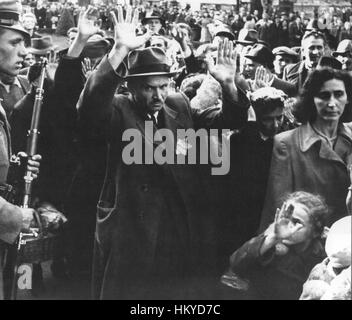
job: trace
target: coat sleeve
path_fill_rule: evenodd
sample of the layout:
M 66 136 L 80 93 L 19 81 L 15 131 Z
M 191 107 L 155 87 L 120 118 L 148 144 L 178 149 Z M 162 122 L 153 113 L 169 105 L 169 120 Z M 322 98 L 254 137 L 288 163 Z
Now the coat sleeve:
M 22 228 L 29 227 L 24 225 L 23 216 L 20 208 L 11 204 L 7 202 L 4 198 L 0 197 L 0 240 L 4 241 L 4 242 L 12 244 L 16 239 L 20 232 Z
M 106 137 L 109 133 L 110 128 L 109 124 L 114 123 L 114 98 L 117 87 L 123 82 L 123 77 L 113 69 L 106 55 L 99 65 L 97 70 L 92 73 L 87 82 L 82 92 L 77 105 L 78 113 L 79 128 L 80 132 L 88 138 L 95 140 Z
M 297 86 L 294 84 L 290 82 L 283 80 L 279 79 L 275 77 L 274 82 L 273 80 L 272 87 L 281 90 L 287 94 L 290 97 L 296 96 L 297 92 Z
M 275 251 L 274 252 L 274 248 L 270 249 L 265 255 L 260 255 L 260 250 L 265 239 L 265 235 L 263 234 L 253 238 L 247 242 L 233 253 L 230 258 L 230 267 L 233 272 L 238 272 L 241 274 L 245 273 L 250 269 L 254 267 L 260 267 L 269 264 L 273 260 Z
M 203 128 L 226 129 L 238 129 L 244 126 L 247 121 L 248 115 L 249 101 L 245 93 L 242 89 L 238 89 L 238 101 L 234 101 L 223 91 L 223 103 L 222 108 L 215 107 L 211 107 L 203 110 L 191 108 L 192 117 L 196 129 Z
M 286 195 L 294 191 L 291 158 L 288 144 L 283 141 L 277 135 L 274 140 L 274 145 L 268 182 L 266 196 L 264 204 L 264 208 L 262 213 L 260 227 L 260 232 L 264 231 L 274 219 L 276 209 L 281 207 L 282 203 L 282 198 Z

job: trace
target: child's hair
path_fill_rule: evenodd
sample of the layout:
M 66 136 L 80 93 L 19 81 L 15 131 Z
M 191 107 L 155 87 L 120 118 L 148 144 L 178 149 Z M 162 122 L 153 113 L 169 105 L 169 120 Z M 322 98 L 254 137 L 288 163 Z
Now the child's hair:
M 322 234 L 324 230 L 329 212 L 328 206 L 326 204 L 324 199 L 320 195 L 316 195 L 303 191 L 298 191 L 288 195 L 285 199 L 285 201 L 292 201 L 297 202 L 302 204 L 308 208 L 310 222 L 311 222 L 313 229 L 318 235 Z

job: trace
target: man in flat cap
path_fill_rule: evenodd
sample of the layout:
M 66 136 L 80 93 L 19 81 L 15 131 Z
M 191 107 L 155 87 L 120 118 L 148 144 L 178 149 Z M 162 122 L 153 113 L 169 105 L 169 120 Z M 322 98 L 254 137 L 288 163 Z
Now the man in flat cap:
M 208 181 L 204 166 L 175 163 L 158 164 L 156 159 L 148 159 L 144 151 L 161 149 L 161 141 L 148 133 L 147 126 L 158 136 L 161 131 L 177 141 L 171 149 L 174 156 L 186 153 L 192 146 L 177 136 L 180 129 L 221 128 L 237 128 L 243 125 L 247 120 L 248 101 L 244 93 L 235 86 L 236 68 L 236 55 L 232 43 L 227 39 L 220 43 L 217 64 L 209 61 L 209 71 L 222 86 L 224 98 L 222 109 L 217 107 L 204 110 L 195 110 L 190 107 L 188 98 L 181 93 L 168 95 L 169 79 L 175 74 L 166 63 L 166 53 L 159 48 L 138 49 L 150 38 L 150 32 L 137 38 L 135 31 L 139 13 L 128 6 L 125 19 L 121 6 L 118 6 L 118 20 L 113 14 L 115 29 L 115 44 L 108 57 L 104 58 L 96 71 L 89 78 L 78 103 L 82 143 L 97 141 L 109 144 L 109 151 L 105 181 L 98 206 L 94 269 L 94 288 L 95 298 L 106 299 L 173 299 L 202 298 L 201 289 L 205 295 L 214 295 L 214 290 L 209 289 L 210 283 L 217 284 L 219 274 L 216 265 L 216 247 L 219 234 L 217 230 L 219 211 L 214 205 L 214 196 L 208 193 L 212 186 Z M 126 146 L 130 146 L 125 136 L 133 132 L 140 136 L 140 142 L 135 145 L 144 149 L 141 163 L 126 161 Z M 115 95 L 116 87 L 126 79 L 132 96 Z M 128 73 L 123 73 L 123 62 L 126 57 L 128 62 Z
M 284 68 L 288 65 L 291 64 L 296 63 L 298 59 L 298 54 L 294 51 L 288 47 L 284 46 L 280 46 L 273 49 L 273 53 L 275 57 L 273 64 L 274 64 L 274 69 L 275 75 L 282 80 Z

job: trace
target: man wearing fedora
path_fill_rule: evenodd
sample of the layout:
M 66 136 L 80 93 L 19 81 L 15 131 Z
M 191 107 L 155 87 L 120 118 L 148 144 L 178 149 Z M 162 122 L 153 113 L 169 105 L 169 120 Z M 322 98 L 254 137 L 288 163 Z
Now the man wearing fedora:
M 155 35 L 163 35 L 164 33 L 162 30 L 163 27 L 165 23 L 164 19 L 158 15 L 154 15 L 148 15 L 141 20 L 143 26 L 148 26 L 149 30 Z
M 23 76 L 18 75 L 27 52 L 25 45 L 25 41 L 29 39 L 29 35 L 19 22 L 20 12 L 20 4 L 13 0 L 2 0 L 0 3 L 0 98 L 2 101 L 2 105 L 8 117 L 10 115 L 16 103 L 27 93 L 30 88 L 29 81 Z
M 215 198 L 210 194 L 212 186 L 207 179 L 207 166 L 180 164 L 168 164 L 160 165 L 153 161 L 149 164 L 128 164 L 124 161 L 123 150 L 127 144 L 122 137 L 128 128 L 141 134 L 141 148 L 157 148 L 160 143 L 151 140 L 144 128 L 149 124 L 155 129 L 165 128 L 174 138 L 178 129 L 221 128 L 234 128 L 242 126 L 247 120 L 248 101 L 244 93 L 238 90 L 234 82 L 236 75 L 236 54 L 231 43 L 227 40 L 219 44 L 218 64 L 210 64 L 209 71 L 222 85 L 224 98 L 223 108 L 210 108 L 202 111 L 191 109 L 187 98 L 181 92 L 168 96 L 169 79 L 175 74 L 166 63 L 165 52 L 158 48 L 138 49 L 151 37 L 150 33 L 136 37 L 135 30 L 139 14 L 128 7 L 125 21 L 121 5 L 118 9 L 118 20 L 114 16 L 115 34 L 115 45 L 107 57 L 103 59 L 97 70 L 89 78 L 78 103 L 79 121 L 83 143 L 89 144 L 95 141 L 108 144 L 109 150 L 105 180 L 98 206 L 95 246 L 93 293 L 96 299 L 181 299 L 209 297 L 215 293 L 211 284 L 218 284 L 217 256 L 218 217 L 222 213 L 214 204 Z M 127 79 L 131 97 L 115 94 L 117 85 Z M 124 79 L 123 62 L 127 56 L 128 72 Z

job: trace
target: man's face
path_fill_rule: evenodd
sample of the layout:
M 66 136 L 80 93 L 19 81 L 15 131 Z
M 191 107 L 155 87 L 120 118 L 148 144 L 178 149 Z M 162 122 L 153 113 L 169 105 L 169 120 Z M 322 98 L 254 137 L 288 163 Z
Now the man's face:
M 36 60 L 33 54 L 32 53 L 28 53 L 24 59 L 23 66 L 25 67 L 29 67 L 33 65 L 34 63 L 35 65 Z
M 307 38 L 302 41 L 302 53 L 305 60 L 305 64 L 307 69 L 310 69 L 315 68 L 320 58 L 324 55 L 325 49 L 325 45 L 324 40 L 320 38 L 316 38 L 313 36 Z
M 23 27 L 27 30 L 33 30 L 35 27 L 35 19 L 32 17 L 25 17 L 23 20 Z
M 150 46 L 153 47 L 158 47 L 164 50 L 165 52 L 167 49 L 166 44 L 164 40 L 162 38 L 158 37 L 155 37 L 150 40 Z
M 351 51 L 347 51 L 347 52 L 339 54 L 336 58 L 336 59 L 340 61 L 342 65 L 342 68 L 343 70 L 352 71 L 352 53 Z
M 10 76 L 18 76 L 19 72 L 22 67 L 22 64 L 27 53 L 25 46 L 24 37 L 21 33 L 11 30 L 5 30 L 0 36 L 0 72 L 4 73 Z
M 70 32 L 69 31 L 68 38 L 69 45 L 71 45 L 77 36 L 78 33 L 74 31 Z
M 150 19 L 147 24 L 152 32 L 156 34 L 158 34 L 162 26 L 160 20 L 158 19 Z
M 259 125 L 260 129 L 260 132 L 267 137 L 273 137 L 280 132 L 283 120 L 283 108 L 276 108 L 275 110 L 269 113 L 259 114 L 257 112 L 257 121 Z
M 248 58 L 244 58 L 243 69 L 243 76 L 247 79 L 254 80 L 255 78 L 255 74 L 257 69 L 260 65 L 260 64 Z
M 289 56 L 283 55 L 279 55 L 279 54 L 275 56 L 275 59 L 273 63 L 274 65 L 275 74 L 280 75 L 282 74 L 284 69 L 287 65 L 292 63 L 294 61 Z
M 164 103 L 168 95 L 169 83 L 169 76 L 150 76 L 142 79 L 138 81 L 138 85 L 136 85 L 132 88 L 132 92 L 138 102 L 146 107 L 148 113 L 152 114 L 160 110 L 164 107 Z

